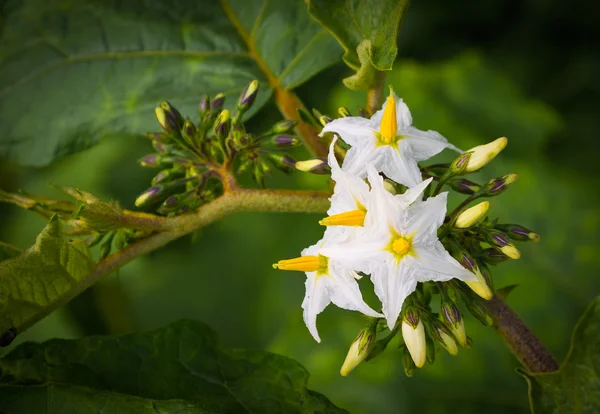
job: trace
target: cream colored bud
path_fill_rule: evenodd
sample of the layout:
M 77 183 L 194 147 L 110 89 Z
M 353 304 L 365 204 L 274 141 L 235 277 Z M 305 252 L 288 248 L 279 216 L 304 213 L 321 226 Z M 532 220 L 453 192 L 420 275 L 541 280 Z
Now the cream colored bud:
M 514 246 L 514 245 L 510 244 L 500 248 L 501 251 L 507 256 L 512 259 L 519 259 L 521 255 L 519 250 Z
M 404 341 L 412 359 L 417 367 L 422 368 L 426 361 L 426 341 L 424 327 L 422 321 L 419 321 L 415 329 L 406 321 L 402 321 L 402 333 Z
M 464 348 L 467 347 L 467 338 L 465 329 L 464 324 L 464 320 L 462 317 L 459 322 L 454 325 L 449 326 L 449 330 L 450 329 L 459 345 Z
M 322 159 L 310 159 L 312 160 L 299 161 L 295 163 L 295 166 L 299 171 L 317 173 L 325 173 L 328 167 L 327 162 Z
M 351 345 L 345 360 L 341 368 L 340 373 L 342 376 L 346 376 L 367 357 L 371 349 L 371 345 L 374 340 L 374 335 L 370 335 L 365 333 L 360 335 Z
M 485 216 L 488 210 L 490 205 L 489 201 L 484 201 L 464 211 L 458 216 L 454 225 L 457 228 L 467 228 L 472 226 L 475 224 Z
M 478 268 L 475 273 L 474 273 L 477 279 L 475 282 L 470 280 L 465 282 L 475 293 L 481 297 L 486 300 L 490 300 L 492 298 L 493 294 L 491 290 Z
M 394 195 L 396 195 L 396 189 L 395 187 L 391 182 L 386 179 L 383 182 L 384 189 L 388 192 Z
M 488 144 L 477 146 L 467 151 L 472 153 L 465 171 L 470 172 L 478 170 L 485 166 L 503 150 L 506 146 L 508 141 L 506 137 L 502 137 Z

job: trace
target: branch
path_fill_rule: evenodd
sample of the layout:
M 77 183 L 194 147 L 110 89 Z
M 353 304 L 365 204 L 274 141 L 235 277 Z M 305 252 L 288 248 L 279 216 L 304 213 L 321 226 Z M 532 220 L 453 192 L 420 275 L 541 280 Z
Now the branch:
M 486 302 L 487 308 L 494 320 L 494 327 L 500 335 L 511 351 L 529 372 L 535 373 L 544 372 L 552 372 L 558 370 L 559 366 L 555 359 L 541 342 L 525 324 L 515 312 L 498 296 L 494 296 L 490 301 Z
M 238 188 L 227 193 L 200 208 L 193 213 L 183 215 L 172 218 L 164 218 L 152 215 L 127 212 L 126 217 L 133 217 L 132 222 L 139 224 L 139 217 L 143 217 L 162 230 L 136 242 L 100 261 L 92 272 L 87 275 L 81 282 L 48 306 L 18 327 L 18 332 L 24 331 L 67 303 L 75 297 L 102 279 L 136 258 L 155 250 L 174 240 L 203 227 L 232 213 L 245 211 L 325 213 L 330 205 L 328 198 L 330 194 L 326 192 L 312 191 L 272 190 L 242 189 Z

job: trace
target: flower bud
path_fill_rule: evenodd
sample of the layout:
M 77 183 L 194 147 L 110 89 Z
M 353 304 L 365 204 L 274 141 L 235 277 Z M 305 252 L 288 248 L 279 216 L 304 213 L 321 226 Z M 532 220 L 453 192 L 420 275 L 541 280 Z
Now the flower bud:
M 427 336 L 426 340 L 427 358 L 426 356 L 427 361 L 430 365 L 434 365 L 435 359 L 436 351 L 434 342 L 428 337 Z
M 298 122 L 294 120 L 284 120 L 277 123 L 271 128 L 270 133 L 275 134 L 284 134 L 288 133 L 293 130 L 296 126 Z
M 477 146 L 467 151 L 467 153 L 471 153 L 471 155 L 465 170 L 467 172 L 477 171 L 486 165 L 500 153 L 507 145 L 507 138 L 503 137 L 487 144 Z
M 222 112 L 221 111 L 224 103 L 225 97 L 221 92 L 214 97 L 213 98 L 211 104 L 211 112 L 216 113 Z
M 421 368 L 426 363 L 426 342 L 424 326 L 415 307 L 409 307 L 405 313 L 402 324 L 402 333 L 404 341 L 412 359 L 417 367 Z
M 485 279 L 478 268 L 474 274 L 477 280 L 473 281 L 473 280 L 464 281 L 474 293 L 475 292 L 477 295 L 486 300 L 491 300 L 493 293 L 488 285 L 485 280 Z
M 290 173 L 294 171 L 296 162 L 289 156 L 284 154 L 268 153 L 267 155 L 269 159 L 273 164 L 276 168 L 285 173 Z
M 342 117 L 347 117 L 351 116 L 351 115 L 350 111 L 346 108 L 344 107 L 340 107 L 338 110 L 338 114 Z
M 192 147 L 196 146 L 196 133 L 197 131 L 195 126 L 191 121 L 187 120 L 186 120 L 182 128 L 181 133 L 186 142 L 192 146 Z
M 167 115 L 164 109 L 160 107 L 156 107 L 158 108 L 155 108 L 155 114 L 158 121 L 162 128 L 168 133 L 172 133 L 179 130 L 176 124 L 171 122 L 167 116 Z
M 520 259 L 520 252 L 513 243 L 511 243 L 507 235 L 500 231 L 494 229 L 490 229 L 485 234 L 485 240 L 491 245 L 495 248 L 499 250 L 507 256 L 512 259 Z
M 165 169 L 161 171 L 152 179 L 151 184 L 154 185 L 165 182 L 170 181 L 174 179 L 181 178 L 184 174 L 184 170 L 177 168 L 172 168 L 170 169 Z
M 105 258 L 109 255 L 112 248 L 112 243 L 115 235 L 115 231 L 112 231 L 108 232 L 106 237 L 102 243 L 100 244 L 99 255 L 99 260 L 103 260 Z
M 258 91 L 258 80 L 253 80 L 246 88 L 242 93 L 238 101 L 237 106 L 240 112 L 244 112 L 250 108 L 253 104 L 256 98 Z
M 397 193 L 396 187 L 394 183 L 390 180 L 386 179 L 384 179 L 383 185 L 385 190 L 393 195 L 396 195 Z
M 490 205 L 489 201 L 484 201 L 460 213 L 455 222 L 454 226 L 461 229 L 468 228 L 472 226 L 482 219 L 486 214 L 488 210 Z
M 161 143 L 166 144 L 171 142 L 171 139 L 165 133 L 155 132 L 151 132 L 146 134 L 147 137 L 153 141 L 155 141 Z
M 198 112 L 199 116 L 201 120 L 211 111 L 210 97 L 208 95 L 204 95 L 199 105 Z
M 143 167 L 158 167 L 162 165 L 161 162 L 161 156 L 158 154 L 150 154 L 143 157 L 138 160 L 139 165 Z
M 493 319 L 489 314 L 485 307 L 481 302 L 477 301 L 468 301 L 466 304 L 467 308 L 471 314 L 483 324 L 490 327 L 493 323 Z
M 321 158 L 316 158 L 318 159 L 313 159 L 304 161 L 300 161 L 296 162 L 295 167 L 300 171 L 306 172 L 310 172 L 316 174 L 327 174 L 331 171 L 326 160 Z
M 491 179 L 486 185 L 485 190 L 487 196 L 494 196 L 498 195 L 503 192 L 513 183 L 518 179 L 518 175 L 516 173 L 512 173 L 499 178 Z
M 503 262 L 510 258 L 500 251 L 499 251 L 494 248 L 486 248 L 477 256 L 486 263 L 491 265 L 495 265 Z
M 214 124 L 214 130 L 217 137 L 221 142 L 228 136 L 231 129 L 231 121 L 229 111 L 226 109 L 219 114 Z
M 262 167 L 261 163 L 256 162 L 253 167 L 252 176 L 253 180 L 262 187 L 264 187 L 265 183 L 264 179 L 265 175 L 265 173 Z
M 433 320 L 431 324 L 431 333 L 434 339 L 452 355 L 456 355 L 458 351 L 458 348 L 456 343 L 449 328 L 440 321 L 438 320 Z
M 457 305 L 449 299 L 444 299 L 442 302 L 440 312 L 440 316 L 442 320 L 452 333 L 460 346 L 465 347 L 467 343 L 466 334 L 464 326 L 464 320 Z
M 540 237 L 537 233 L 533 232 L 522 226 L 515 224 L 500 224 L 495 226 L 495 228 L 506 233 L 511 239 L 518 241 L 531 241 L 538 242 L 540 241 Z
M 456 180 L 450 180 L 449 183 L 450 187 L 455 191 L 462 194 L 471 195 L 477 193 L 481 188 L 481 186 L 475 183 L 465 179 L 460 179 Z
M 268 143 L 276 147 L 281 148 L 289 148 L 297 146 L 300 142 L 295 136 L 289 135 L 278 135 L 270 139 Z
M 369 355 L 375 343 L 376 333 L 377 319 L 376 319 L 363 328 L 351 345 L 345 360 L 341 368 L 340 373 L 342 376 L 346 376 Z
M 161 117 L 164 116 L 164 121 L 167 125 L 165 127 L 159 118 L 159 122 L 165 131 L 171 133 L 175 132 L 178 133 L 181 128 L 183 124 L 183 118 L 177 109 L 172 106 L 169 102 L 165 101 L 160 104 L 162 111 Z M 157 107 L 156 111 L 157 119 L 159 116 L 158 109 Z
M 449 169 L 453 175 L 461 175 L 465 173 L 471 157 L 473 153 L 471 152 L 465 152 L 455 159 L 451 164 Z

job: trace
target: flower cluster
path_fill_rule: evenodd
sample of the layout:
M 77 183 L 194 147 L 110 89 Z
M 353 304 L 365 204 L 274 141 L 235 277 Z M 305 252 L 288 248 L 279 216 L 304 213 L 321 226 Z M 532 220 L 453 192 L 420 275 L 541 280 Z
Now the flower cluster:
M 340 308 L 357 311 L 371 318 L 352 345 L 342 369 L 344 376 L 364 359 L 369 359 L 380 353 L 401 328 L 405 355 L 405 371 L 410 375 L 415 366 L 420 367 L 435 357 L 434 342 L 456 355 L 458 345 L 469 346 L 458 302 L 462 301 L 471 312 L 485 324 L 490 323 L 483 301 L 492 297 L 492 287 L 488 265 L 520 256 L 513 240 L 537 240 L 539 236 L 520 226 L 499 224 L 485 218 L 490 202 L 484 201 L 468 209 L 467 205 L 478 198 L 498 195 L 518 177 L 514 174 L 491 180 L 484 187 L 465 179 L 463 175 L 481 169 L 506 146 L 506 138 L 462 152 L 436 131 L 423 131 L 413 127 L 408 106 L 391 91 L 382 109 L 369 118 L 348 116 L 347 110 L 336 120 L 326 119 L 320 136 L 332 136 L 327 162 L 335 185 L 328 214 L 319 224 L 327 227 L 321 240 L 304 250 L 298 258 L 278 261 L 274 268 L 306 272 L 306 294 L 302 304 L 304 321 L 315 340 L 321 342 L 316 323 L 317 316 L 332 302 Z M 368 274 L 381 305 L 381 312 L 374 309 L 363 300 L 357 280 Z M 419 164 L 446 149 L 460 153 L 453 163 L 419 168 Z M 469 197 L 447 216 L 447 192 L 441 192 L 444 185 Z M 433 313 L 430 305 L 432 294 L 441 295 L 440 313 Z M 383 331 L 383 320 L 391 332 L 387 337 L 376 341 L 377 332 Z M 335 156 L 348 148 L 341 166 Z
M 165 215 L 176 215 L 191 211 L 219 196 L 232 181 L 230 174 L 233 168 L 239 174 L 249 171 L 257 183 L 264 187 L 264 179 L 273 167 L 290 174 L 295 168 L 295 161 L 283 151 L 298 145 L 299 141 L 292 133 L 297 121 L 285 120 L 278 122 L 263 134 L 249 134 L 242 121 L 243 116 L 253 105 L 258 92 L 258 80 L 250 83 L 240 95 L 232 115 L 228 109 L 224 109 L 225 95 L 220 93 L 211 98 L 206 94 L 199 104 L 198 113 L 199 121 L 195 123 L 183 117 L 177 109 L 168 102 L 163 102 L 154 112 L 163 131 L 147 133 L 156 152 L 142 157 L 138 162 L 142 167 L 163 168 L 152 180 L 152 185 L 136 199 L 136 206 L 141 207 L 161 203 L 156 211 Z

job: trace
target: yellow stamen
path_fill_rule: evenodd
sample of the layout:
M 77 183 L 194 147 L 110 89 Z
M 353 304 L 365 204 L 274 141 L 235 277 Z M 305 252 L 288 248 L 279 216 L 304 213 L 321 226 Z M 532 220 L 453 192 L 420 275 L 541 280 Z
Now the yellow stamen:
M 365 211 L 359 209 L 351 211 L 330 216 L 327 217 L 319 221 L 319 224 L 326 226 L 361 226 L 363 225 L 366 213 Z
M 273 264 L 273 268 L 281 270 L 327 273 L 328 258 L 324 256 L 318 255 L 320 256 L 302 256 L 297 258 L 286 260 L 281 260 L 277 263 Z
M 386 103 L 380 127 L 380 139 L 383 144 L 390 144 L 395 141 L 397 130 L 396 105 L 394 95 L 392 90 L 390 90 L 390 94 L 387 98 Z
M 398 237 L 400 238 L 395 239 L 392 244 L 392 248 L 397 254 L 402 256 L 408 253 L 411 247 L 411 242 L 402 237 Z

